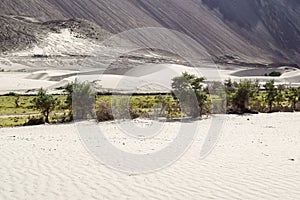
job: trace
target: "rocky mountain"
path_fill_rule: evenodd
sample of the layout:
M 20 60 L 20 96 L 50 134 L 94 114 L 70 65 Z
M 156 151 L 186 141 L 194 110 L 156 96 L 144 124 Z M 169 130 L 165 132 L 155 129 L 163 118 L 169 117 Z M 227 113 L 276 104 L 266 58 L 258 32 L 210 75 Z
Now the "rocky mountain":
M 51 21 L 42 22 L 38 21 L 34 18 L 12 15 L 14 16 L 0 16 L 0 23 L 1 27 L 0 36 L 0 51 L 5 52 L 11 50 L 18 50 L 27 48 L 37 43 L 47 36 L 50 33 L 59 33 L 63 29 L 69 29 L 72 33 L 77 34 L 77 37 L 81 37 L 103 41 L 104 39 L 109 37 L 110 33 L 106 31 L 100 27 L 96 24 L 86 20 L 80 19 L 57 20 Z
M 1 0 L 0 5 L 0 17 L 1 28 L 0 41 L 2 46 L 9 46 L 10 41 L 19 41 L 27 43 L 34 42 L 39 39 L 33 30 L 48 30 L 50 25 L 55 30 L 63 25 L 56 20 L 67 20 L 71 18 L 79 18 L 90 21 L 84 24 L 95 23 L 99 26 L 89 33 L 89 37 L 95 38 L 102 32 L 117 33 L 134 28 L 145 27 L 164 27 L 178 31 L 188 35 L 203 45 L 216 61 L 222 62 L 251 63 L 273 63 L 278 64 L 287 63 L 300 65 L 300 1 L 296 0 L 193 0 L 96 0 L 28 0 L 24 1 L 14 0 Z M 36 19 L 38 22 L 12 21 L 11 16 Z M 20 29 L 9 31 L 11 26 L 15 23 L 19 23 Z M 82 34 L 86 29 L 76 28 Z M 9 47 L 2 47 L 2 51 Z

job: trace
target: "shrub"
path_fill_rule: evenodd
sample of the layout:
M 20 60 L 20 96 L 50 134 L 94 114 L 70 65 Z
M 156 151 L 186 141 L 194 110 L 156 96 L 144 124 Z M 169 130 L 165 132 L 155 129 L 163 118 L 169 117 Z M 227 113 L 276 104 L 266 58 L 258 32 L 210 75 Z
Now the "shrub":
M 67 106 L 71 111 L 72 109 L 71 114 L 74 115 L 74 118 L 79 119 L 86 119 L 90 116 L 93 116 L 95 103 L 96 94 L 93 88 L 91 83 L 87 82 L 79 82 L 75 80 L 76 81 L 71 83 L 66 86 L 65 91 L 68 93 L 66 101 Z M 77 97 L 75 98 L 72 97 Z
M 96 112 L 97 121 L 101 122 L 102 121 L 109 121 L 114 120 L 114 117 L 112 113 L 111 105 L 105 102 L 101 102 L 99 106 L 99 108 Z
M 250 100 L 254 98 L 258 95 L 259 91 L 259 86 L 258 81 L 254 82 L 253 82 L 249 80 L 245 80 L 238 83 L 233 82 L 231 90 L 226 89 L 227 91 L 228 101 L 230 109 L 230 113 L 237 113 L 242 114 L 247 112 L 251 112 L 249 109 Z
M 295 111 L 296 109 L 296 105 L 298 101 L 299 103 L 300 99 L 300 88 L 288 88 L 287 97 L 289 102 L 290 102 L 292 110 Z
M 99 108 L 96 112 L 97 121 L 101 122 L 102 121 L 110 121 L 116 119 L 133 119 L 141 117 L 149 117 L 146 112 L 139 112 L 132 107 L 132 105 L 129 105 L 125 103 L 121 99 L 121 102 L 119 102 L 118 107 L 116 102 L 112 104 L 111 104 L 104 102 L 100 102 L 99 107 Z
M 18 95 L 14 92 L 9 92 L 9 93 L 5 95 L 7 96 L 16 96 Z
M 48 95 L 44 89 L 42 88 L 40 89 L 39 89 L 37 97 L 33 99 L 33 101 L 35 108 L 41 111 L 41 113 L 45 118 L 45 122 L 48 123 L 49 123 L 49 116 L 50 112 L 54 110 L 54 109 L 57 104 L 57 99 L 53 99 L 55 98 L 51 95 Z
M 43 117 L 37 117 L 39 118 L 33 117 L 31 118 L 30 116 L 27 122 L 23 124 L 23 126 L 27 126 L 40 125 L 45 123 L 45 122 Z
M 167 118 L 171 118 L 182 117 L 183 115 L 183 114 L 179 105 L 178 102 L 169 102 L 171 103 L 167 104 L 166 109 L 166 116 Z
M 270 80 L 272 81 L 267 82 L 264 86 L 266 90 L 266 96 L 265 100 L 269 107 L 269 112 L 273 111 L 272 110 L 273 104 L 275 100 L 279 101 L 280 100 L 278 96 L 278 99 L 277 97 L 279 93 L 277 88 L 276 88 L 274 84 L 274 80 Z
M 274 71 L 270 73 L 269 72 L 269 76 L 276 77 L 278 77 L 282 75 L 282 73 L 280 72 Z
M 205 114 L 206 110 L 207 104 L 209 104 L 207 91 L 206 93 L 203 88 L 203 82 L 205 78 L 189 74 L 185 72 L 180 76 L 173 78 L 172 81 L 173 96 L 179 100 L 179 103 L 181 108 L 184 113 L 191 116 L 195 118 L 204 114 Z

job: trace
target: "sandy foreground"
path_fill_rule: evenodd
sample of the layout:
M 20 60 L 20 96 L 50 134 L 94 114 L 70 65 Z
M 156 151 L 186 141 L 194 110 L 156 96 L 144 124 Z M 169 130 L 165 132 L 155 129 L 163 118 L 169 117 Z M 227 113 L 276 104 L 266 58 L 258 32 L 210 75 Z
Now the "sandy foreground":
M 31 127 L 0 129 L 0 174 L 1 178 L 0 191 L 0 199 L 140 199 L 295 199 L 300 199 L 300 113 L 275 113 L 244 116 L 226 115 L 220 138 L 215 148 L 207 158 L 200 160 L 200 150 L 206 136 L 206 132 L 211 124 L 211 119 L 206 119 L 195 123 L 199 123 L 201 127 L 191 146 L 182 157 L 168 167 L 145 174 L 139 174 L 117 171 L 97 161 L 87 150 L 74 124 L 58 125 L 50 125 Z M 120 129 L 120 125 L 129 122 L 106 122 L 99 125 L 104 132 L 107 138 L 115 147 L 128 152 L 142 152 L 150 154 L 163 148 L 169 144 L 180 125 L 179 121 L 164 123 L 161 133 L 146 141 L 142 141 L 125 135 Z

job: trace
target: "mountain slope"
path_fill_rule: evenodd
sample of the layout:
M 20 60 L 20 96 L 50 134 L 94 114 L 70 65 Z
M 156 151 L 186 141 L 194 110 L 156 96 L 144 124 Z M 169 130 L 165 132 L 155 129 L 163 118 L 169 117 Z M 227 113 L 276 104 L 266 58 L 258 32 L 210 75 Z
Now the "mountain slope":
M 244 62 L 289 63 L 300 63 L 300 22 L 299 1 L 297 0 L 222 0 L 162 0 L 89 0 L 30 0 L 26 1 L 8 0 L 1 0 L 0 5 L 2 15 L 22 15 L 31 16 L 43 21 L 72 18 L 83 18 L 95 22 L 106 30 L 112 33 L 116 33 L 133 28 L 152 26 L 169 28 L 179 31 L 188 35 L 203 45 L 216 60 L 221 60 L 225 62 L 232 61 L 237 59 Z
M 79 37 L 83 37 L 89 39 L 99 40 L 101 41 L 110 36 L 108 32 L 102 29 L 97 25 L 86 20 L 78 19 L 62 20 L 48 21 L 43 23 L 37 22 L 35 18 L 22 17 L 18 16 L 0 16 L 0 24 L 1 28 L 0 35 L 0 52 L 4 52 L 12 50 L 20 50 L 28 48 L 38 43 L 48 36 L 51 33 L 58 33 L 64 29 L 68 29 Z

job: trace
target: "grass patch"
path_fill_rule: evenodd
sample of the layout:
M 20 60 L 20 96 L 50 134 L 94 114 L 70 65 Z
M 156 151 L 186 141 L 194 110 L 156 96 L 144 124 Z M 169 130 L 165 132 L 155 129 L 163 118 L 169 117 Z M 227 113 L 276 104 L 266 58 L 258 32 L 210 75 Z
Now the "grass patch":
M 26 117 L 14 117 L 4 118 L 0 118 L 0 128 L 9 127 L 23 126 L 25 122 L 26 123 L 28 119 L 28 117 L 24 116 Z
M 19 96 L 18 103 L 18 107 L 15 102 L 18 97 L 14 96 L 0 96 L 0 115 L 21 115 L 25 114 L 27 115 L 34 114 L 38 114 L 39 112 L 38 110 L 34 109 L 34 106 L 32 102 L 35 97 L 36 96 Z M 67 106 L 65 102 L 67 97 L 66 95 L 54 95 L 54 98 L 57 98 L 59 102 L 59 106 L 55 108 L 54 112 L 63 112 L 66 110 L 66 106 Z

